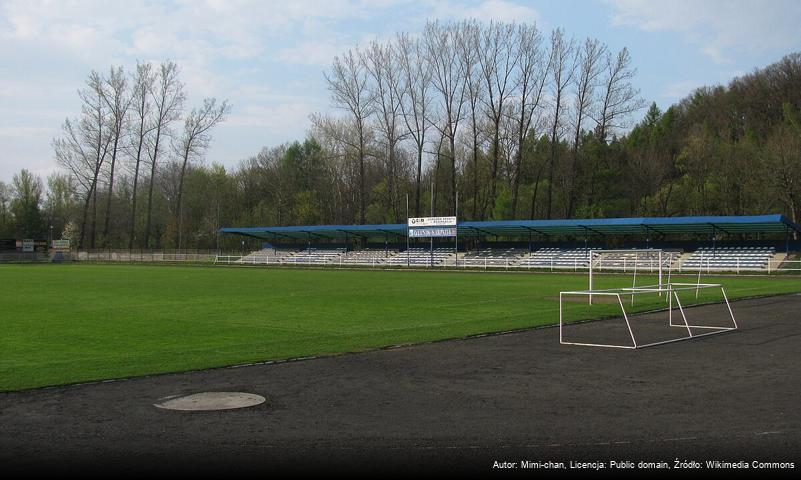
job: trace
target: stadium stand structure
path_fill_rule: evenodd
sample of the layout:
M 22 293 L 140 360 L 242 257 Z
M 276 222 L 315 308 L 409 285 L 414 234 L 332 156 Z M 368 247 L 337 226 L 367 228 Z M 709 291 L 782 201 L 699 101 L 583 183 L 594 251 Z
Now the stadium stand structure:
M 696 250 L 681 265 L 682 270 L 746 270 L 767 270 L 770 261 L 775 253 L 775 247 L 759 246 L 748 246 L 746 247 L 723 247 L 719 248 L 703 247 Z
M 659 270 L 659 253 L 657 252 L 639 249 L 630 249 L 630 251 L 617 251 L 605 253 L 599 258 L 596 261 L 595 267 L 600 271 L 608 270 L 625 271 L 629 271 L 635 268 L 642 270 L 653 272 Z M 663 269 L 676 268 L 683 252 L 678 250 L 665 250 L 661 252 Z
M 316 248 L 298 249 L 281 249 L 271 248 L 258 250 L 240 258 L 232 263 L 245 264 L 349 265 L 360 266 L 428 266 L 432 264 L 436 266 L 456 266 L 456 257 L 451 248 L 436 247 L 432 256 L 428 248 L 411 247 L 408 251 L 366 248 L 361 250 L 347 251 L 343 248 L 325 249 Z M 485 247 L 459 254 L 458 268 L 522 268 L 575 270 L 588 268 L 591 249 L 587 248 L 568 249 L 555 247 L 545 247 L 529 252 L 526 247 Z M 784 254 L 777 254 L 775 247 L 765 246 L 701 248 L 689 253 L 676 249 L 662 251 L 662 269 L 697 271 L 757 271 L 770 269 L 770 262 L 780 255 L 784 261 Z M 658 254 L 641 249 L 632 248 L 628 251 L 605 252 L 594 262 L 599 271 L 628 271 L 635 269 L 642 271 L 656 271 L 658 267 Z M 774 270 L 782 263 L 775 260 Z
M 281 263 L 294 263 L 301 264 L 320 265 L 325 264 L 338 263 L 339 258 L 346 252 L 346 248 L 323 249 L 313 248 L 309 248 L 297 252 L 290 256 L 284 257 Z
M 265 248 L 260 250 L 252 252 L 251 253 L 240 258 L 233 263 L 240 264 L 269 264 L 282 263 L 282 260 L 295 254 L 298 250 L 280 250 L 273 248 Z
M 442 264 L 455 256 L 452 249 L 444 248 L 434 248 L 433 255 L 430 249 L 424 248 L 417 248 L 415 247 L 401 252 L 397 255 L 387 259 L 385 264 L 389 266 L 396 266 L 411 265 L 422 266 L 433 265 L 437 266 Z
M 662 266 L 675 270 L 769 270 L 789 266 L 787 254 L 801 245 L 796 238 L 801 232 L 801 226 L 781 214 L 772 215 L 545 220 L 471 221 L 458 222 L 456 229 L 458 236 L 452 242 L 437 240 L 433 252 L 408 238 L 410 228 L 405 224 L 294 226 L 223 228 L 220 233 L 239 235 L 263 242 L 268 241 L 289 245 L 302 241 L 308 243 L 308 248 L 287 253 L 257 252 L 243 257 L 240 263 L 277 263 L 394 266 L 424 266 L 478 268 L 524 268 L 576 270 L 589 268 L 590 250 L 601 244 L 604 249 L 623 238 L 630 246 L 640 244 L 660 249 L 667 255 Z M 631 262 L 639 268 L 659 260 L 643 260 L 641 251 L 606 253 L 599 263 L 599 269 L 628 269 Z M 332 245 L 350 245 L 358 241 L 363 245 L 379 238 L 387 248 L 350 251 Z M 494 236 L 496 245 L 485 245 L 476 251 L 470 247 Z M 777 259 L 777 252 L 782 252 L 786 255 Z M 711 246 L 698 248 L 707 241 Z M 396 246 L 390 254 L 388 246 Z M 583 243 L 584 248 L 575 248 Z
M 398 250 L 374 249 L 362 249 L 364 250 L 349 251 L 340 258 L 340 264 L 347 265 L 378 266 L 383 265 L 391 258 L 398 254 Z
M 572 269 L 587 268 L 589 263 L 589 255 L 590 249 L 585 248 L 571 249 L 552 248 L 546 247 L 536 251 L 521 260 L 519 264 L 520 267 L 543 268 Z
M 468 251 L 461 255 L 459 261 L 459 266 L 466 267 L 508 267 L 517 266 L 524 254 L 528 253 L 527 249 L 514 247 L 500 248 L 485 247 L 476 251 Z

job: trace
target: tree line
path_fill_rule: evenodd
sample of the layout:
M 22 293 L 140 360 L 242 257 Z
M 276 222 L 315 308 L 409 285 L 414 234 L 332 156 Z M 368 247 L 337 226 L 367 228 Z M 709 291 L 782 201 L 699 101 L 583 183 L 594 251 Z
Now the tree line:
M 23 170 L 8 186 L 0 184 L 0 236 L 21 235 L 48 224 L 83 247 L 110 246 L 118 248 L 215 248 L 221 226 L 405 222 L 406 216 L 453 215 L 458 207 L 459 219 L 583 218 L 652 215 L 785 213 L 797 222 L 801 193 L 801 54 L 795 53 L 770 66 L 735 79 L 727 85 L 701 88 L 663 112 L 654 103 L 634 126 L 631 119 L 646 105 L 634 85 L 636 74 L 628 50 L 613 51 L 596 39 L 576 40 L 559 28 L 546 34 L 531 24 L 464 21 L 456 23 L 429 22 L 419 35 L 403 33 L 338 55 L 323 75 L 337 114 L 312 114 L 306 139 L 264 149 L 229 171 L 217 163 L 203 163 L 211 131 L 230 111 L 229 103 L 208 99 L 186 114 L 183 88 L 176 64 L 139 64 L 131 75 L 116 67 L 103 76 L 93 71 L 80 95 L 84 106 L 78 118 L 65 121 L 62 137 L 53 141 L 55 157 L 63 169 L 43 182 Z
M 218 102 L 215 98 L 207 98 L 198 106 L 186 111 L 184 86 L 179 77 L 179 66 L 172 61 L 159 64 L 138 63 L 134 72 L 128 73 L 121 67 L 111 67 L 107 75 L 92 71 L 88 76 L 85 87 L 77 91 L 82 103 L 80 116 L 65 121 L 62 127 L 62 136 L 52 141 L 56 162 L 67 174 L 61 181 L 71 187 L 74 203 L 71 229 L 75 231 L 77 245 L 88 248 L 118 246 L 150 248 L 163 243 L 166 235 L 179 249 L 184 242 L 184 197 L 187 172 L 193 162 L 202 161 L 211 140 L 210 131 L 228 115 L 230 107 L 227 101 Z

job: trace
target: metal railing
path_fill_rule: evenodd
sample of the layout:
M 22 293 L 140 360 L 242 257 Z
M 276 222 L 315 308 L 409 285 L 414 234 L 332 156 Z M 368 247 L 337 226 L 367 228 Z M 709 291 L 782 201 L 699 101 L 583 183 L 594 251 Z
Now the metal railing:
M 171 251 L 167 250 L 118 250 L 106 249 L 104 250 L 81 250 L 73 253 L 72 258 L 77 261 L 100 262 L 114 262 L 135 263 L 140 262 L 147 263 L 151 262 L 156 263 L 185 263 L 189 262 L 196 263 L 213 263 L 220 254 L 220 252 L 213 250 L 175 250 Z
M 45 262 L 51 260 L 47 253 L 43 252 L 13 252 L 0 253 L 0 263 L 20 263 L 41 262 Z

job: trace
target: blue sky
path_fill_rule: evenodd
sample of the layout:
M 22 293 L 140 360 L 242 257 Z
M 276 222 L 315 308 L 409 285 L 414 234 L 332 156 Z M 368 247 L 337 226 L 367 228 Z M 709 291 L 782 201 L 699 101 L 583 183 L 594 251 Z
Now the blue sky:
M 575 1 L 471 0 L 414 1 L 394 0 L 294 0 L 272 1 L 219 0 L 162 2 L 154 1 L 0 1 L 0 180 L 7 182 L 23 167 L 45 176 L 56 169 L 50 141 L 58 135 L 64 118 L 78 115 L 80 103 L 76 93 L 91 69 L 105 71 L 113 64 L 131 69 L 137 60 L 153 61 L 174 60 L 181 66 L 190 108 L 207 96 L 229 99 L 234 106 L 229 120 L 217 129 L 207 159 L 231 167 L 262 148 L 305 137 L 310 113 L 332 111 L 322 74 L 335 55 L 374 39 L 394 36 L 397 31 L 419 32 L 427 19 L 456 20 L 466 18 L 537 23 L 544 32 L 562 26 L 570 36 L 598 38 L 612 49 L 629 48 L 638 74 L 634 83 L 648 102 L 654 101 L 663 108 L 687 95 L 697 86 L 721 83 L 769 64 L 788 53 L 801 50 L 801 3 L 797 0 L 672 0 L 595 0 Z

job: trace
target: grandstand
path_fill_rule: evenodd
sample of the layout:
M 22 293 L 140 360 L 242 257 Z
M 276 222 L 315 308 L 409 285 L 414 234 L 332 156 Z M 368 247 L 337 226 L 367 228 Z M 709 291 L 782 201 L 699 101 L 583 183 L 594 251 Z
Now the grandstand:
M 519 267 L 540 268 L 547 268 L 572 269 L 587 268 L 589 261 L 589 254 L 590 250 L 585 248 L 572 249 L 551 248 L 547 247 L 538 250 L 520 262 Z
M 506 268 L 511 267 L 516 267 L 525 253 L 529 252 L 526 249 L 513 247 L 501 248 L 486 247 L 475 251 L 467 251 L 459 260 L 459 266 L 464 267 L 502 267 Z
M 702 270 L 713 271 L 730 270 L 734 271 L 745 270 L 766 270 L 772 257 L 775 253 L 775 248 L 766 246 L 739 246 L 737 247 L 725 247 L 721 248 L 701 247 L 690 255 L 680 267 L 684 270 Z
M 596 259 L 596 267 L 600 271 L 606 270 L 629 271 L 635 268 L 642 269 L 653 272 L 659 270 L 660 252 L 649 251 L 640 249 L 631 249 L 628 251 L 616 251 L 603 254 L 600 258 Z M 669 269 L 676 268 L 683 252 L 678 250 L 666 250 L 661 252 L 661 260 L 663 269 Z
M 338 263 L 339 258 L 345 253 L 346 249 L 342 248 L 321 249 L 319 248 L 308 248 L 308 249 L 297 252 L 289 256 L 283 257 L 282 263 L 295 263 L 316 265 L 320 265 Z
M 632 252 L 617 250 L 597 259 L 599 271 L 627 271 L 635 264 L 640 268 L 658 268 L 658 258 L 643 257 L 642 249 L 655 248 L 663 250 L 662 267 L 679 271 L 776 271 L 781 264 L 782 272 L 801 270 L 801 260 L 795 268 L 788 256 L 791 248 L 799 250 L 801 227 L 782 215 L 756 215 L 752 216 L 732 216 L 555 220 L 521 220 L 457 223 L 458 240 L 437 241 L 431 245 L 409 238 L 408 224 L 296 226 L 224 228 L 220 232 L 275 242 L 275 247 L 254 252 L 241 258 L 237 263 L 320 265 L 359 265 L 379 267 L 438 267 L 573 270 L 588 269 L 591 249 L 608 249 L 609 243 L 620 244 L 624 238 Z M 282 248 L 282 242 L 294 242 L 305 240 L 308 248 Z M 376 249 L 365 245 L 371 239 L 383 239 L 386 248 Z M 485 241 L 494 237 L 494 243 Z
M 346 265 L 377 266 L 386 264 L 388 259 L 398 254 L 398 250 L 376 249 L 372 249 L 368 248 L 363 250 L 351 251 L 348 252 L 340 258 L 340 263 Z
M 385 264 L 389 266 L 401 266 L 405 265 L 420 266 L 440 266 L 447 262 L 453 265 L 453 261 L 451 259 L 455 257 L 453 249 L 443 248 L 434 248 L 433 252 L 428 248 L 411 248 L 402 252 L 395 256 L 388 258 Z
M 282 260 L 295 254 L 297 250 L 278 250 L 274 248 L 261 248 L 263 249 L 251 253 L 238 259 L 233 263 L 246 264 L 271 264 L 282 263 Z

